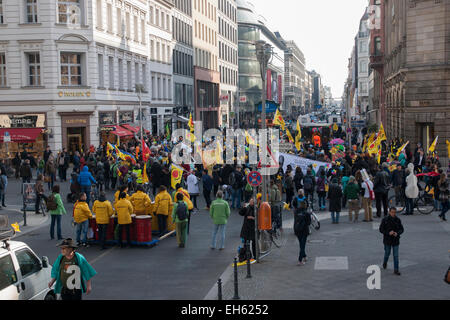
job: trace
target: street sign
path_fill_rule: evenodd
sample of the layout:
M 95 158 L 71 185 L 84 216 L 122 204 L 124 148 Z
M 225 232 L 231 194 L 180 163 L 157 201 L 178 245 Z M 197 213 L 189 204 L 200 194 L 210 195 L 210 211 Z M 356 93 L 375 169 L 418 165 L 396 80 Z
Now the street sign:
M 2 140 L 6 143 L 7 142 L 11 142 L 11 137 L 9 133 L 10 132 L 5 131 L 4 134 L 4 140 Z
M 246 103 L 247 101 L 247 97 L 245 96 L 240 96 L 239 101 L 242 103 Z
M 247 179 L 248 183 L 253 187 L 258 187 L 262 182 L 262 175 L 257 171 L 253 171 L 248 174 Z

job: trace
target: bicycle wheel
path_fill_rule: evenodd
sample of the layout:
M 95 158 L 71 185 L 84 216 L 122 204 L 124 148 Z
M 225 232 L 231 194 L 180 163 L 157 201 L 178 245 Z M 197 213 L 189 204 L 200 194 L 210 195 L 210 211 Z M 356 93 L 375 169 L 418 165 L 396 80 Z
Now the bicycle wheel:
M 276 228 L 271 230 L 271 239 L 274 244 L 277 248 L 280 248 L 284 243 L 284 233 L 282 229 L 280 228 Z
M 425 214 L 431 214 L 434 210 L 435 209 L 434 204 L 434 199 L 432 195 L 428 194 L 422 194 L 424 195 L 420 196 L 416 203 L 417 208 L 420 213 Z
M 399 198 L 394 195 L 388 199 L 388 208 L 390 208 L 394 207 L 397 209 L 397 213 L 401 213 L 405 210 L 406 206 L 405 199 L 406 198 L 402 197 Z
M 318 218 L 314 212 L 312 212 L 311 215 L 311 225 L 315 230 L 319 230 L 320 228 L 320 222 Z
M 260 254 L 264 254 L 268 253 L 271 249 L 272 243 L 272 239 L 270 234 L 267 230 L 263 230 L 260 232 L 259 241 L 258 239 L 259 243 Z
M 40 203 L 40 209 L 43 215 L 44 217 L 47 210 L 45 201 L 42 199 Z

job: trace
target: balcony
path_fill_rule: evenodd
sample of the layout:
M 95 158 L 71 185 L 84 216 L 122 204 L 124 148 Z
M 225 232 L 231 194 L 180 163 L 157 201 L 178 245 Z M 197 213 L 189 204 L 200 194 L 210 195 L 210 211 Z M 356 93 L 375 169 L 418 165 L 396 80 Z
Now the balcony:
M 382 54 L 372 54 L 370 57 L 370 68 L 377 70 L 377 69 L 381 69 L 384 65 L 384 55 Z

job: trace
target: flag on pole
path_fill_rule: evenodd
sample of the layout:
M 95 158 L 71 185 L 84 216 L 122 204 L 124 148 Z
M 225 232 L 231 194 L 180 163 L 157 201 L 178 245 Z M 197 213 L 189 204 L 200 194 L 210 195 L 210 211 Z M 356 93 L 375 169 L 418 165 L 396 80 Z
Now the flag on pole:
M 438 139 L 439 136 L 437 136 L 429 148 L 429 150 L 427 150 L 431 153 L 434 153 L 435 151 Z
M 273 122 L 274 125 L 280 125 L 283 131 L 284 129 L 285 131 L 285 122 L 279 110 L 280 109 L 277 109 L 275 115 Z
M 169 141 L 171 139 L 171 135 L 169 125 L 169 123 L 166 123 L 166 130 L 167 140 Z
M 147 173 L 147 163 L 145 163 L 144 166 L 142 178 L 144 184 L 149 183 L 149 179 Z
M 286 133 L 288 137 L 289 141 L 289 143 L 294 143 L 294 140 L 289 130 L 289 129 L 286 128 Z
M 409 140 L 408 142 L 404 144 L 401 148 L 399 148 L 396 155 L 397 157 L 400 156 L 401 153 L 406 147 L 409 143 Z
M 378 150 L 378 154 L 377 159 L 379 165 L 381 161 L 381 152 L 382 150 L 381 145 L 379 145 Z
M 146 162 L 147 162 L 147 161 L 150 156 L 151 152 L 150 150 L 143 139 L 142 138 L 141 144 L 142 142 L 142 153 L 143 161 Z
M 255 145 L 257 144 L 253 137 L 250 136 L 247 130 L 245 130 L 246 140 L 249 145 Z
M 302 137 L 302 134 L 300 124 L 298 119 L 297 122 L 297 134 L 295 138 L 295 145 L 298 151 L 302 150 L 301 149 L 301 143 L 300 141 Z
M 380 127 L 378 134 L 378 138 L 377 138 L 380 142 L 386 140 L 387 140 L 384 128 L 382 123 L 381 122 Z
M 447 139 L 446 141 L 448 152 L 448 158 L 450 158 L 450 143 Z
M 171 185 L 173 189 L 176 189 L 176 185 L 180 183 L 181 183 L 183 172 L 184 171 L 175 165 L 173 164 L 172 163 L 171 181 Z
M 192 116 L 192 113 L 190 113 L 190 117 L 189 120 L 188 125 L 190 129 L 190 132 L 193 133 L 194 131 L 194 124 Z

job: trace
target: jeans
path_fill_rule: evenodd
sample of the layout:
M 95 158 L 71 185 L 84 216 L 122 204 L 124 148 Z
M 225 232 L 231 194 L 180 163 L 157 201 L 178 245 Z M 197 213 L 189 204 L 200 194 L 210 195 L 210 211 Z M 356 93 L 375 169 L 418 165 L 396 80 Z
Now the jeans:
M 86 202 L 89 206 L 91 194 L 91 186 L 81 186 L 81 193 L 85 193 L 87 198 L 86 197 Z
M 381 203 L 383 203 L 384 216 L 387 216 L 388 212 L 388 195 L 387 193 L 379 192 L 375 192 L 376 203 L 376 207 L 377 211 L 376 214 L 379 218 L 381 215 Z
M 239 189 L 232 189 L 232 204 L 231 208 L 233 209 L 235 208 L 240 209 L 241 205 L 241 190 Z
M 414 199 L 406 197 L 406 214 L 413 214 L 414 208 Z
M 102 248 L 105 248 L 106 234 L 107 234 L 108 224 L 98 224 L 99 232 L 98 231 L 99 239 L 100 243 Z
M 157 214 L 158 224 L 160 235 L 165 235 L 163 234 L 167 233 L 167 218 L 168 216 L 160 214 Z
M 50 191 L 51 191 L 54 185 L 55 178 L 55 174 L 54 173 L 50 173 L 52 174 L 49 174 L 50 180 L 50 182 L 48 182 L 48 187 Z
M 325 208 L 326 206 L 326 192 L 324 191 L 320 191 L 319 190 L 318 195 L 319 208 Z
M 125 228 L 127 240 L 127 245 L 131 245 L 130 230 L 130 228 L 131 224 L 119 224 L 119 242 L 120 246 L 123 246 L 122 237 L 123 232 L 123 228 Z
M 442 210 L 440 215 L 438 215 L 444 219 L 446 219 L 446 214 L 449 209 L 450 205 L 449 201 L 448 200 L 444 202 L 441 202 Z
M 339 223 L 340 213 L 341 212 L 331 212 L 331 216 L 333 224 L 334 223 Z
M 76 238 L 77 242 L 86 243 L 87 241 L 87 234 L 89 226 L 89 220 L 87 220 L 81 223 L 77 223 L 76 228 Z
M 394 260 L 394 270 L 398 271 L 399 269 L 399 246 L 384 245 L 385 253 L 384 259 L 384 263 L 387 263 L 390 255 L 391 250 L 392 248 Z
M 211 248 L 216 248 L 216 242 L 217 234 L 219 234 L 219 239 L 220 237 L 219 244 L 219 248 L 224 249 L 225 245 L 225 235 L 226 225 L 214 225 L 214 227 L 212 235 L 212 239 Z
M 197 204 L 197 199 L 198 195 L 192 195 L 191 193 L 191 199 L 195 209 L 198 209 Z
M 205 199 L 206 205 L 209 208 L 211 204 L 211 190 L 205 190 L 204 188 L 203 193 Z
M 61 215 L 51 215 L 51 219 L 50 234 L 51 239 L 54 239 L 54 231 L 55 223 L 56 221 L 57 230 L 57 234 L 58 240 L 62 239 L 61 230 Z
M 5 193 L 4 189 L 2 193 L 0 193 L 0 195 L 1 205 L 4 206 L 5 206 Z
M 43 174 L 43 169 L 41 168 L 37 168 L 36 175 L 36 177 L 40 175 L 38 174 Z
M 308 234 L 306 233 L 302 233 L 298 235 L 297 236 L 300 247 L 299 259 L 298 261 L 300 262 L 305 258 L 307 257 L 305 249 L 306 247 L 307 238 Z
M 187 239 L 187 221 L 184 221 L 176 223 L 176 238 L 179 245 L 183 245 L 186 243 Z

